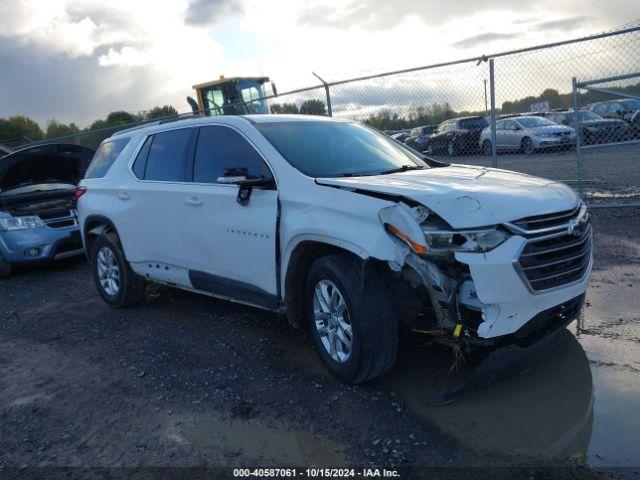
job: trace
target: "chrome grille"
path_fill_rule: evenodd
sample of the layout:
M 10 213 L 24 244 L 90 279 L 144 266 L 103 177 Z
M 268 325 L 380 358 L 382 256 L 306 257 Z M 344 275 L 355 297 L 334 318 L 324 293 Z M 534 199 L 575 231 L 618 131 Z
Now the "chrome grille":
M 517 260 L 515 266 L 530 289 L 537 292 L 551 289 L 572 283 L 583 278 L 590 266 L 592 254 L 592 230 L 585 207 L 579 207 L 572 210 L 522 219 L 507 225 L 528 239 Z

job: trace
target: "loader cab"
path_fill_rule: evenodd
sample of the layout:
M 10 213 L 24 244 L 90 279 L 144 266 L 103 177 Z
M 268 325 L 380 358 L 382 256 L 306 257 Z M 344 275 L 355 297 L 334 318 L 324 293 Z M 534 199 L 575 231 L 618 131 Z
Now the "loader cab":
M 197 96 L 197 105 L 200 113 L 208 116 L 221 115 L 268 114 L 269 109 L 265 99 L 264 83 L 269 82 L 269 77 L 242 77 L 226 78 L 222 77 L 218 80 L 193 86 Z M 191 105 L 194 110 L 196 105 Z

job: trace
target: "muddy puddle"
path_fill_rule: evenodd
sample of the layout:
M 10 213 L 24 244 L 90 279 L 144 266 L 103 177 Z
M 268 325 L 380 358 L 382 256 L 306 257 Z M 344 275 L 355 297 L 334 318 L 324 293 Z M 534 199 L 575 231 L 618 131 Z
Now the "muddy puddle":
M 454 385 L 470 373 L 462 369 L 450 374 L 451 356 L 442 349 L 425 346 L 416 338 L 403 346 L 395 371 L 380 382 L 384 387 L 402 396 L 416 415 L 434 424 L 463 443 L 480 451 L 513 454 L 532 454 L 547 459 L 573 458 L 602 466 L 640 466 L 640 414 L 640 318 L 640 298 L 633 293 L 635 287 L 630 283 L 600 279 L 595 275 L 593 286 L 588 295 L 588 305 L 579 321 L 571 325 L 556 348 L 534 369 L 524 374 L 508 378 L 445 406 L 430 406 L 430 399 L 439 392 Z
M 217 462 L 245 464 L 257 464 L 291 466 L 307 465 L 314 466 L 326 465 L 339 466 L 345 463 L 340 453 L 340 448 L 308 433 L 294 430 L 288 425 L 276 422 L 266 422 L 256 419 L 244 419 L 214 415 L 208 416 L 198 415 L 177 417 L 167 429 L 165 434 L 166 438 L 179 444 L 210 452 L 219 452 L 225 459 L 209 459 Z
M 533 455 L 543 460 L 561 460 L 569 458 L 599 466 L 640 466 L 640 334 L 640 300 L 633 280 L 624 280 L 638 277 L 637 267 L 635 272 L 615 271 L 609 278 L 595 272 L 582 316 L 565 331 L 560 342 L 531 370 L 523 374 L 506 378 L 490 386 L 472 393 L 449 405 L 432 406 L 431 401 L 435 396 L 455 386 L 469 376 L 472 369 L 462 367 L 450 372 L 452 356 L 442 347 L 427 344 L 420 336 L 409 336 L 403 339 L 395 369 L 376 384 L 403 398 L 411 412 L 431 425 L 435 425 L 467 446 L 484 453 Z M 327 375 L 312 349 L 297 348 L 288 360 L 298 368 L 313 374 Z

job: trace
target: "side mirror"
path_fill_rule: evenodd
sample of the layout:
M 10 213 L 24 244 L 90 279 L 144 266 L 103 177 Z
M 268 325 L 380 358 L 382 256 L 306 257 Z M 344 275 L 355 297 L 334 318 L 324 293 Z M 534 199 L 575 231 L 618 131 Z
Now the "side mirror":
M 237 185 L 239 188 L 236 200 L 240 205 L 245 206 L 249 203 L 253 188 L 260 187 L 273 187 L 275 183 L 273 179 L 265 177 L 253 178 L 248 178 L 243 175 L 237 176 L 218 177 L 217 182 L 221 184 L 230 184 Z

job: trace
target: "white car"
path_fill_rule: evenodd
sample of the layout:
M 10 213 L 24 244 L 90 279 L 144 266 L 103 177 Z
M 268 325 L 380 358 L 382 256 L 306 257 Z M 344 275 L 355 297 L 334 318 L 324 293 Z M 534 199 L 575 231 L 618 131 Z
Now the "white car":
M 288 115 L 198 117 L 118 133 L 101 143 L 92 172 L 99 173 L 83 180 L 77 191 L 82 237 L 100 296 L 111 306 L 128 306 L 143 300 L 146 280 L 248 304 L 286 314 L 292 326 L 309 326 L 322 361 L 335 376 L 355 384 L 377 377 L 391 368 L 396 356 L 399 326 L 431 331 L 438 341 L 451 345 L 506 346 L 523 351 L 561 329 L 579 313 L 592 266 L 592 236 L 586 208 L 572 188 L 560 183 L 502 170 L 435 162 L 360 123 L 320 117 Z
M 530 154 L 539 149 L 560 148 L 569 148 L 576 145 L 576 134 L 573 128 L 558 124 L 548 119 L 537 116 L 520 116 L 496 120 L 496 149 L 500 151 L 506 150 L 519 151 L 526 154 Z M 484 128 L 480 136 L 479 144 L 484 154 L 490 155 L 492 151 L 491 126 Z

